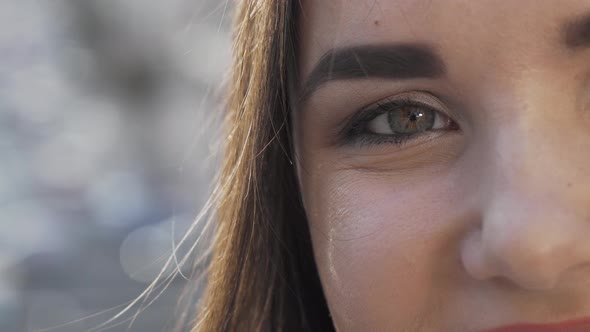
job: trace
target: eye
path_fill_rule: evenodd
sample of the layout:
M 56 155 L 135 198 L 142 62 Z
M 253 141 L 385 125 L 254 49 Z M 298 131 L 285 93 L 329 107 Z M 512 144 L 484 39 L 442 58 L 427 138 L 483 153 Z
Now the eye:
M 448 117 L 439 112 L 423 107 L 411 105 L 396 107 L 391 110 L 387 110 L 387 105 L 378 106 L 386 111 L 367 123 L 367 131 L 377 134 L 384 135 L 411 135 L 430 130 L 443 129 L 449 124 L 450 120 Z
M 410 93 L 405 96 L 377 103 L 359 111 L 352 118 L 339 136 L 339 143 L 345 145 L 358 144 L 362 146 L 389 143 L 400 145 L 408 141 L 416 139 L 429 132 L 440 131 L 452 131 L 460 129 L 457 123 L 450 118 L 445 111 L 438 111 L 445 108 L 442 103 L 433 96 L 422 93 Z

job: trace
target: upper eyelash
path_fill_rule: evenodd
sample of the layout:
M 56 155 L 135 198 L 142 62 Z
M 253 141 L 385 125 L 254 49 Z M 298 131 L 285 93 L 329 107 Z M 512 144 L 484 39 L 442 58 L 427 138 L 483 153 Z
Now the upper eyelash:
M 367 124 L 378 116 L 397 108 L 411 106 L 421 107 L 437 112 L 437 110 L 426 104 L 415 100 L 411 98 L 405 98 L 401 98 L 391 99 L 376 103 L 361 110 L 352 116 L 345 126 L 338 134 L 340 145 L 348 145 L 361 143 L 363 145 L 372 145 L 384 143 L 393 143 L 397 145 L 401 145 L 416 135 L 387 135 L 370 133 L 366 131 Z M 385 107 L 390 107 L 390 109 L 385 109 Z

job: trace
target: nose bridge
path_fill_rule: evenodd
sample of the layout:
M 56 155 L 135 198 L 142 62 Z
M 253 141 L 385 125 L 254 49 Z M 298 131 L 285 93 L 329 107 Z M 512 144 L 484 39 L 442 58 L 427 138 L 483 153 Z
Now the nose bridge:
M 534 289 L 552 287 L 564 272 L 578 265 L 590 263 L 590 198 L 587 194 L 590 184 L 590 177 L 584 164 L 586 143 L 590 143 L 587 136 L 581 135 L 572 108 L 555 109 L 552 101 L 542 98 L 532 98 L 520 103 L 520 109 L 511 116 L 502 116 L 490 138 L 489 158 L 482 177 L 487 178 L 481 190 L 485 191 L 481 226 L 468 240 L 464 254 L 467 270 L 479 278 L 498 277 L 508 278 L 523 287 Z
M 590 144 L 590 123 L 584 123 L 587 119 L 577 107 L 575 102 L 547 84 L 531 82 L 520 84 L 523 86 L 509 109 L 497 112 L 502 114 L 492 121 L 493 132 L 489 135 L 490 150 L 487 174 L 490 182 L 488 187 L 492 196 L 502 193 L 511 195 L 516 200 L 524 200 L 536 205 L 543 202 L 543 206 L 561 207 L 570 210 L 581 207 L 580 201 L 589 202 L 586 196 L 590 183 L 590 174 L 587 162 Z

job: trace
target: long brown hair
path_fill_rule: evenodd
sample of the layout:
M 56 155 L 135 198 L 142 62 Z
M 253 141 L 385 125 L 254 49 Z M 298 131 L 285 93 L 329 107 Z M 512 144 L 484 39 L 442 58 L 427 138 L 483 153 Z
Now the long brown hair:
M 192 331 L 331 331 L 333 327 L 325 302 L 314 261 L 307 222 L 300 198 L 293 162 L 295 157 L 291 146 L 289 112 L 289 82 L 296 81 L 297 35 L 296 23 L 300 4 L 295 0 L 245 0 L 237 2 L 234 29 L 233 61 L 228 88 L 225 157 L 219 181 L 219 194 L 216 210 L 216 231 L 205 293 L 201 301 L 199 317 Z

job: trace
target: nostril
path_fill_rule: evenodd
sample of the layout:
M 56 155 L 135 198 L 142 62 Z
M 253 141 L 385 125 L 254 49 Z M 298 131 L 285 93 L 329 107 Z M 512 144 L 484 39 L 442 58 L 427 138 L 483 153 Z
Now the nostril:
M 556 284 L 560 274 L 558 270 L 553 268 L 548 260 L 544 260 L 541 256 L 527 255 L 520 260 L 516 260 L 509 262 L 510 264 L 505 267 L 501 274 L 510 279 L 524 288 L 532 290 L 544 290 L 552 288 Z

